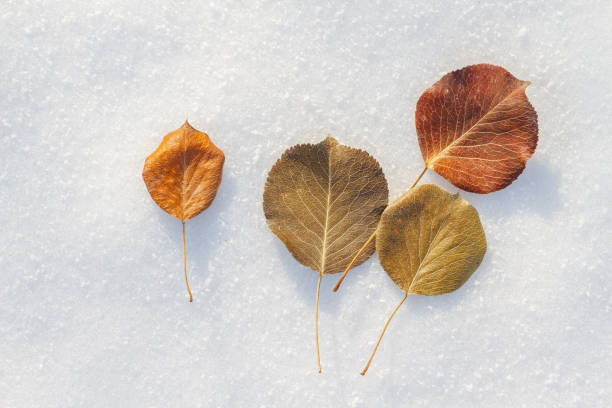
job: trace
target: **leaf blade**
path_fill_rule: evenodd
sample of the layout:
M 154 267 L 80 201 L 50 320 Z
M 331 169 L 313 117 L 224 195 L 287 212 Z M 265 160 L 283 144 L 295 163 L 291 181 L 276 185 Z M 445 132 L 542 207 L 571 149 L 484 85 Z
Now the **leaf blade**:
M 225 158 L 223 152 L 213 144 L 208 135 L 195 129 L 186 121 L 182 127 L 167 134 L 154 152 L 146 158 L 142 174 L 147 188 L 154 201 L 165 211 L 182 221 L 193 218 L 211 205 L 215 197 L 222 178 L 222 171 Z
M 415 119 L 419 144 L 426 166 L 433 169 L 456 186 L 470 192 L 487 193 L 504 188 L 517 178 L 523 170 L 526 162 L 534 152 L 537 144 L 537 114 L 528 100 L 525 91 L 530 82 L 518 80 L 503 68 L 487 64 L 480 64 L 467 67 L 447 74 L 422 94 L 417 103 Z
M 341 145 L 331 136 L 318 144 L 305 144 L 293 146 L 286 151 L 269 172 L 264 191 L 264 212 L 269 228 L 280 239 L 299 262 L 319 273 L 326 274 L 340 272 L 351 256 L 375 229 L 379 218 L 388 201 L 388 190 L 386 181 L 378 162 L 364 151 Z M 357 261 L 356 265 L 365 261 L 374 251 L 373 243 Z
M 447 293 L 460 287 L 479 266 L 486 251 L 486 239 L 476 209 L 456 194 L 451 194 L 432 184 L 426 184 L 409 191 L 389 206 L 382 215 L 377 232 L 376 249 L 382 266 L 395 283 L 408 294 L 433 295 Z

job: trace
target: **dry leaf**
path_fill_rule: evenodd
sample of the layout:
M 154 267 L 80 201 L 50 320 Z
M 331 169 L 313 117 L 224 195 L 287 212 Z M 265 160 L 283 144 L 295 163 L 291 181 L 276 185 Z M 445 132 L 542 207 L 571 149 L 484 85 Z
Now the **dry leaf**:
M 380 262 L 387 273 L 406 294 L 385 325 L 383 333 L 394 314 L 409 294 L 432 295 L 444 294 L 457 289 L 467 280 L 480 264 L 486 251 L 486 241 L 484 232 L 476 209 L 457 194 L 451 194 L 433 184 L 427 184 L 412 189 L 387 207 L 381 217 L 376 234 L 376 248 Z M 380 339 L 362 375 L 366 372 L 380 342 Z
M 479 266 L 486 250 L 486 242 L 484 232 L 476 209 L 457 194 L 451 194 L 433 184 L 426 184 L 409 191 L 389 206 L 382 215 L 377 231 L 376 247 L 381 265 L 398 286 L 408 294 L 435 295 L 446 293 L 459 288 Z
M 146 159 L 143 171 L 143 178 L 149 192 L 156 203 L 164 210 L 182 221 L 190 219 L 206 209 L 212 204 L 221 181 L 224 156 L 222 151 L 214 145 L 206 134 L 191 127 L 186 121 L 182 127 L 166 135 L 156 150 Z
M 301 144 L 289 148 L 270 170 L 264 191 L 263 206 L 269 228 L 281 240 L 296 259 L 319 274 L 317 289 L 317 306 L 321 276 L 341 271 L 356 251 L 376 228 L 380 216 L 388 202 L 388 187 L 379 163 L 365 151 L 341 145 L 331 136 L 318 144 Z M 375 251 L 373 242 L 361 254 L 355 264 L 363 263 Z M 317 359 L 320 372 L 320 365 L 317 340 Z M 317 321 L 315 308 L 315 327 Z
M 183 237 L 185 276 L 187 287 L 191 302 L 192 298 L 188 283 L 186 271 L 185 230 L 185 221 L 194 217 L 209 207 L 215 198 L 222 176 L 222 170 L 224 162 L 224 153 L 212 143 L 206 134 L 193 129 L 187 121 L 182 127 L 166 135 L 156 150 L 146 159 L 142 175 L 148 190 L 153 199 L 163 210 L 181 220 L 183 225 Z
M 422 94 L 418 101 L 415 116 L 415 121 L 421 152 L 427 168 L 431 168 L 456 186 L 470 192 L 489 193 L 506 187 L 518 177 L 536 148 L 538 131 L 537 114 L 526 97 L 525 90 L 530 82 L 518 80 L 502 67 L 485 64 L 478 64 L 448 73 Z

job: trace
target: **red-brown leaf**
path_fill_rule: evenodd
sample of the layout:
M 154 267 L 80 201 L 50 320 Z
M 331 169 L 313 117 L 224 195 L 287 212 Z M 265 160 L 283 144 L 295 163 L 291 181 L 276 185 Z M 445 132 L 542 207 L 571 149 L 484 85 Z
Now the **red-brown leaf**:
M 536 148 L 538 131 L 537 114 L 526 97 L 525 90 L 530 82 L 518 80 L 502 67 L 480 63 L 447 74 L 422 94 L 418 101 L 415 117 L 418 138 L 423 158 L 427 165 L 456 186 L 470 192 L 487 193 L 499 190 L 509 185 L 518 177 Z

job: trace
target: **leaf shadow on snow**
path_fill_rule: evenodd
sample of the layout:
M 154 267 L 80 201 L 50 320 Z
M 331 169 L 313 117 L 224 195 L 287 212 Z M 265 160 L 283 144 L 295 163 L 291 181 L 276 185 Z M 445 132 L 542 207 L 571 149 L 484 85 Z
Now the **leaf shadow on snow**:
M 470 193 L 460 190 L 436 174 L 433 182 L 452 192 L 458 191 L 469 202 L 486 218 L 500 219 L 518 212 L 534 213 L 544 218 L 551 218 L 554 213 L 562 209 L 562 205 L 559 193 L 561 178 L 560 171 L 553 168 L 543 160 L 533 159 L 528 162 L 524 171 L 514 182 L 504 189 L 488 194 L 480 194 Z
M 559 191 L 561 180 L 561 175 L 559 171 L 551 167 L 545 162 L 537 159 L 528 162 L 523 174 L 512 184 L 507 188 L 496 193 L 492 197 L 497 205 L 492 203 L 491 207 L 499 208 L 500 211 L 492 211 L 492 215 L 499 217 L 512 213 L 518 210 L 534 213 L 545 218 L 550 218 L 554 212 L 559 211 L 562 207 Z
M 273 244 L 277 252 L 282 265 L 283 272 L 289 275 L 290 279 L 296 282 L 296 290 L 300 297 L 308 303 L 308 307 L 314 309 L 316 298 L 316 293 L 318 274 L 309 268 L 298 262 L 290 253 L 284 245 L 279 239 L 275 239 Z M 336 282 L 340 275 L 338 274 L 329 274 L 323 276 L 321 283 L 319 306 L 320 311 L 333 313 L 338 307 L 338 302 L 331 289 Z
M 186 221 L 187 272 L 190 286 L 195 303 L 202 301 L 208 304 L 214 302 L 214 297 L 222 294 L 217 290 L 223 281 L 223 273 L 214 260 L 223 244 L 224 239 L 230 235 L 227 229 L 230 223 L 223 223 L 222 220 L 229 210 L 231 199 L 236 193 L 236 183 L 232 177 L 224 177 L 216 197 L 210 207 L 195 217 Z M 161 211 L 156 211 L 157 217 L 156 221 L 160 224 L 162 232 L 171 240 L 177 249 L 176 253 L 182 256 L 182 229 L 180 220 Z M 186 293 L 182 267 L 182 259 L 180 259 L 180 268 L 176 271 L 171 271 L 176 277 L 172 290 L 181 290 Z
M 341 273 L 323 276 L 319 304 L 319 331 L 326 333 L 320 337 L 321 351 L 324 356 L 324 370 L 331 365 L 352 370 L 360 370 L 366 362 L 372 347 L 389 315 L 402 298 L 403 293 L 386 274 L 379 262 L 377 257 L 375 253 L 367 261 L 351 270 L 337 293 L 331 292 Z M 441 313 L 460 316 L 464 301 L 474 297 L 474 292 L 478 290 L 477 281 L 491 269 L 490 254 L 486 253 L 481 265 L 464 285 L 453 292 L 437 296 L 410 295 L 397 313 L 405 318 L 394 319 L 389 328 L 389 333 L 384 341 L 387 356 L 377 363 L 381 367 L 388 367 L 392 365 L 389 359 L 398 358 L 408 361 L 414 358 L 409 350 L 392 358 L 394 348 L 411 340 L 419 329 L 417 322 L 430 319 Z M 304 310 L 305 318 L 310 319 L 314 310 L 318 274 L 297 262 L 279 240 L 275 239 L 274 244 L 283 269 L 295 283 L 295 291 L 303 300 L 306 305 Z M 364 348 L 366 354 L 360 355 L 354 352 L 354 347 L 363 347 L 362 343 L 346 343 L 346 339 L 361 339 L 365 336 L 371 342 Z M 367 289 L 369 296 L 363 297 L 363 282 L 368 286 L 370 281 L 374 287 Z M 354 359 L 347 364 L 346 357 L 347 350 L 354 354 Z M 380 298 L 390 300 L 381 308 Z M 377 321 L 375 325 L 371 324 L 372 320 Z
M 358 274 L 351 271 L 344 282 L 340 291 L 346 291 L 348 296 L 356 291 L 360 280 L 366 279 L 374 282 L 376 286 L 374 290 L 377 296 L 392 300 L 385 311 L 377 307 L 374 312 L 372 307 L 378 304 L 374 296 L 369 296 L 370 300 L 364 299 L 356 304 L 351 303 L 351 315 L 358 316 L 370 316 L 374 313 L 380 314 L 380 329 L 394 308 L 396 304 L 400 302 L 404 293 L 387 275 L 380 265 L 375 254 L 370 260 L 377 265 L 369 270 L 364 268 L 362 273 Z M 459 288 L 452 292 L 441 295 L 430 296 L 411 294 L 406 300 L 401 309 L 408 308 L 416 315 L 425 317 L 432 314 L 434 310 L 438 311 L 443 310 L 451 312 L 459 306 L 465 297 L 469 297 L 476 288 L 475 284 L 478 279 L 490 269 L 491 262 L 489 253 L 487 251 L 481 264 L 468 280 Z M 355 324 L 349 330 L 352 337 L 357 336 L 365 329 L 370 330 L 367 325 Z M 364 276 L 362 275 L 379 274 L 386 275 L 382 278 L 378 277 Z M 385 280 L 382 284 L 380 279 Z M 351 273 L 355 274 L 350 278 Z
M 218 251 L 225 241 L 231 237 L 232 218 L 231 213 L 232 198 L 237 196 L 237 189 L 236 180 L 232 177 L 224 177 L 216 199 L 208 209 L 192 220 L 191 231 L 192 249 L 191 253 L 193 265 L 199 269 L 200 288 L 208 293 L 217 293 L 217 288 L 227 276 L 223 268 L 225 256 Z M 221 260 L 221 264 L 213 260 L 216 256 Z

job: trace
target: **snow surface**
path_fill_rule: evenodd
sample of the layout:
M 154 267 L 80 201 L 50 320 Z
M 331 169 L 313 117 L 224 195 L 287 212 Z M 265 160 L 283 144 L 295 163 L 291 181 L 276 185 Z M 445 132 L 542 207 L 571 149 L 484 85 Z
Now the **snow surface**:
M 612 406 L 612 216 L 611 211 L 612 1 L 373 1 L 339 2 L 263 1 L 192 3 L 165 0 L 72 2 L 11 0 L 0 3 L 0 407 L 377 407 L 381 406 L 524 407 Z M 315 370 L 313 319 L 316 274 L 297 263 L 266 226 L 261 201 L 266 173 L 285 148 L 297 143 L 321 141 L 329 132 L 343 143 L 369 150 L 383 165 L 393 198 L 404 192 L 423 167 L 415 134 L 414 109 L 419 95 L 446 72 L 481 61 L 502 65 L 520 79 L 533 81 L 527 92 L 539 115 L 540 143 L 522 176 L 507 189 L 486 196 L 463 194 L 479 210 L 490 246 L 482 266 L 458 292 L 438 297 L 409 297 L 396 316 L 366 377 L 359 376 L 385 320 L 402 296 L 374 257 L 350 273 L 338 295 L 330 291 L 338 276 L 324 278 L 320 306 L 321 376 Z M 187 302 L 182 273 L 181 224 L 153 203 L 140 176 L 145 158 L 168 132 L 180 126 L 187 116 L 195 128 L 205 131 L 226 154 L 225 176 L 216 201 L 206 212 L 187 223 L 189 272 L 195 303 Z M 453 191 L 452 186 L 430 171 L 424 179 Z

